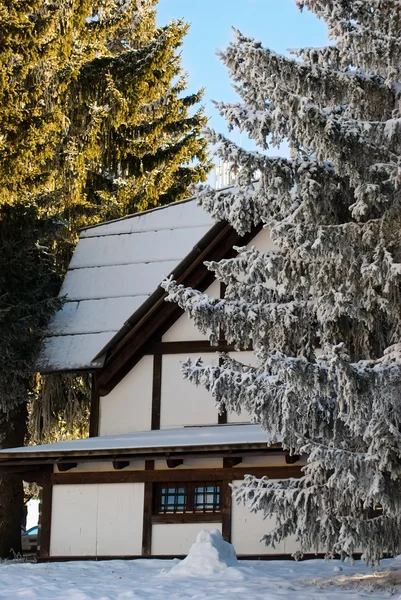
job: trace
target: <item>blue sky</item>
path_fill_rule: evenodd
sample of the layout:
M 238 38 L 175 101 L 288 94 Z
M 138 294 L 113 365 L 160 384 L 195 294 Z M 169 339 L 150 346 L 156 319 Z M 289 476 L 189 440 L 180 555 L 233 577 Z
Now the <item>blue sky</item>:
M 328 44 L 326 25 L 306 10 L 302 14 L 297 8 L 294 0 L 159 0 L 158 11 L 158 24 L 163 25 L 174 19 L 182 18 L 192 26 L 184 41 L 182 52 L 183 66 L 188 73 L 190 91 L 206 88 L 203 102 L 212 127 L 223 133 L 227 133 L 224 122 L 218 115 L 210 100 L 235 101 L 235 94 L 231 87 L 230 80 L 224 66 L 215 54 L 216 49 L 224 49 L 233 37 L 231 26 L 236 27 L 244 34 L 255 38 L 276 52 L 285 53 L 288 48 L 311 46 L 322 46 Z M 239 142 L 234 133 L 231 137 Z

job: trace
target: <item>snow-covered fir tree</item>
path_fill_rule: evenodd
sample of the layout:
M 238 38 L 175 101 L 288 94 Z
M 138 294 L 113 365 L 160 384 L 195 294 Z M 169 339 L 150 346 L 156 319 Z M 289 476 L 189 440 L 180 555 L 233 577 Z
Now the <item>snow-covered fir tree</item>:
M 245 483 L 234 491 L 237 501 L 245 501 L 252 510 L 276 517 L 276 528 L 264 541 L 273 546 L 289 535 L 296 534 L 302 551 L 350 554 L 361 548 L 367 561 L 375 564 L 383 553 L 401 553 L 401 208 L 401 3 L 396 0 L 297 0 L 298 7 L 309 9 L 325 21 L 334 43 L 326 48 L 295 50 L 293 59 L 280 56 L 236 31 L 236 39 L 221 56 L 231 75 L 241 102 L 216 105 L 230 126 L 245 132 L 260 148 L 260 152 L 247 152 L 222 136 L 210 131 L 210 140 L 218 146 L 217 155 L 232 164 L 238 175 L 237 187 L 219 192 L 203 187 L 198 202 L 218 220 L 226 220 L 242 234 L 261 222 L 269 228 L 277 251 L 264 253 L 253 249 L 239 249 L 236 257 L 207 265 L 227 286 L 224 301 L 166 281 L 169 299 L 185 309 L 201 331 L 210 333 L 212 343 L 218 340 L 221 327 L 228 342 L 242 349 L 252 344 L 258 359 L 257 369 L 225 356 L 222 366 L 184 363 L 184 376 L 211 391 L 219 407 L 231 411 L 246 410 L 290 452 L 308 457 L 302 478 L 276 482 L 247 476 Z M 266 156 L 267 145 L 278 146 L 284 140 L 289 140 L 291 159 Z M 257 184 L 252 183 L 257 172 L 261 173 Z

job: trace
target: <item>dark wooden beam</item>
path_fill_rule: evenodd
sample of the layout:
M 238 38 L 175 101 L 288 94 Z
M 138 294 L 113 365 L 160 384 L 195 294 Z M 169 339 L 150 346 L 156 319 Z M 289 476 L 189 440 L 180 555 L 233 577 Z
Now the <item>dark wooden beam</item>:
M 167 466 L 169 469 L 173 469 L 183 464 L 184 462 L 184 460 L 183 459 L 171 458 L 167 458 L 166 461 Z
M 221 485 L 221 489 L 222 521 L 222 535 L 224 540 L 231 543 L 232 535 L 232 489 L 228 480 L 223 480 Z M 223 469 L 231 469 L 242 462 L 242 457 L 223 457 Z
M 219 411 L 218 418 L 218 424 L 227 424 L 227 411 L 225 407 L 222 411 Z M 225 347 L 226 343 L 224 330 L 220 326 L 219 333 L 219 346 Z M 224 282 L 220 282 L 219 291 L 220 298 L 224 300 L 226 289 L 226 285 Z M 220 356 L 219 361 L 219 366 L 222 367 L 223 365 L 223 360 Z M 222 350 L 222 352 L 230 352 L 228 345 L 226 350 Z
M 97 437 L 99 434 L 100 405 L 100 398 L 97 385 L 97 378 L 94 372 L 91 379 L 91 393 L 90 416 L 89 433 L 89 437 Z
M 41 496 L 40 513 L 39 536 L 39 540 L 38 549 L 40 558 L 48 558 L 50 554 L 51 525 L 52 509 L 52 493 L 51 474 L 48 470 L 43 481 Z
M 227 424 L 227 412 L 226 408 L 224 408 L 218 412 L 218 424 Z M 219 366 L 221 367 L 223 364 L 223 360 L 220 356 L 219 358 Z
M 26 481 L 31 481 L 23 478 L 26 476 L 35 476 L 42 472 L 42 465 L 33 463 L 34 464 L 24 464 L 14 465 L 12 464 L 0 465 L 0 474 L 6 474 L 17 473 Z
M 285 456 L 285 460 L 286 464 L 290 464 L 291 465 L 296 463 L 300 461 L 300 457 L 301 456 L 293 454 L 295 455 L 286 454 Z
M 224 282 L 220 282 L 219 289 L 219 295 L 220 299 L 224 299 L 225 298 L 226 288 L 227 287 L 225 283 Z M 225 335 L 224 331 L 221 326 L 219 332 L 219 342 L 222 346 L 226 345 Z M 222 350 L 227 352 L 230 350 Z
M 242 463 L 243 458 L 240 456 L 236 457 L 227 457 L 223 458 L 223 466 L 226 468 L 232 468 L 236 466 L 241 463 Z
M 66 472 L 72 469 L 77 467 L 77 462 L 58 462 L 57 464 L 56 462 L 59 471 L 62 472 Z
M 203 469 L 181 469 L 177 470 L 173 469 L 164 470 L 116 471 L 105 472 L 101 471 L 91 472 L 53 473 L 51 477 L 52 484 L 75 484 L 98 483 L 164 482 L 219 481 L 227 480 L 231 481 L 236 479 L 240 480 L 247 474 L 251 474 L 257 477 L 267 476 L 272 479 L 298 478 L 302 476 L 301 466 L 282 467 L 245 467 Z
M 113 463 L 113 469 L 116 470 L 121 470 L 129 466 L 130 462 L 129 460 L 121 460 L 115 459 L 117 460 L 113 460 L 112 465 Z
M 144 496 L 143 519 L 142 542 L 142 556 L 151 556 L 152 528 L 153 497 L 153 483 L 150 481 L 146 481 L 144 487 Z M 154 461 L 145 461 L 145 472 L 150 473 L 154 472 Z
M 152 524 L 170 524 L 199 523 L 222 523 L 222 519 L 223 517 L 222 513 L 186 513 L 182 514 L 178 513 L 179 514 L 168 514 L 152 515 Z
M 156 335 L 160 335 L 165 322 L 171 323 L 183 314 L 183 310 L 173 303 L 165 303 L 166 294 L 161 290 L 157 290 L 147 311 L 134 324 L 129 322 L 128 329 L 120 340 L 110 349 L 105 365 L 98 376 L 98 388 L 100 395 L 107 395 L 137 363 L 144 354 L 144 346 Z M 228 225 L 221 226 L 219 223 L 210 233 L 207 244 L 202 248 L 195 247 L 182 264 L 179 273 L 174 273 L 177 282 L 196 289 L 205 290 L 214 280 L 214 276 L 204 265 L 205 260 L 218 260 L 234 255 L 233 245 L 245 245 L 260 231 L 261 226 L 255 228 L 252 232 L 241 237 Z
M 229 484 L 229 481 L 223 481 L 221 485 L 221 494 L 222 516 L 222 536 L 224 540 L 231 543 L 232 535 L 232 490 Z
M 234 346 L 224 343 L 220 343 L 216 346 L 210 344 L 209 340 L 196 340 L 192 341 L 157 342 L 151 342 L 144 347 L 144 355 L 165 354 L 175 354 L 198 353 L 230 352 L 234 352 L 235 350 Z M 244 351 L 251 350 L 253 348 L 244 348 Z
M 31 471 L 20 473 L 21 477 L 25 482 L 30 483 L 35 483 L 39 486 L 43 486 L 46 480 L 47 476 L 47 472 L 42 470 L 34 470 L 36 471 Z
M 161 400 L 162 372 L 162 355 L 155 353 L 153 361 L 153 373 L 152 394 L 152 398 L 151 429 L 156 430 L 160 429 Z

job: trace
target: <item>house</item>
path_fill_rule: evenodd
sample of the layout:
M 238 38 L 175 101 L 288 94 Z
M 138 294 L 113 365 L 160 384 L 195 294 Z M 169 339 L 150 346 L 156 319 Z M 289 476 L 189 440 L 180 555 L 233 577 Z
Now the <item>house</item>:
M 209 216 L 190 199 L 83 230 L 60 292 L 67 300 L 50 325 L 40 358 L 40 368 L 43 373 L 66 372 L 91 372 L 93 381 L 90 432 L 88 439 L 0 451 L 0 472 L 21 472 L 26 481 L 36 481 L 42 488 L 42 513 L 40 527 L 40 559 L 47 560 L 122 557 L 175 557 L 186 555 L 200 528 L 219 528 L 226 540 L 232 541 L 240 557 L 288 556 L 297 549 L 293 540 L 288 540 L 276 549 L 266 548 L 260 539 L 273 525 L 232 501 L 230 484 L 242 480 L 247 473 L 276 479 L 301 476 L 300 466 L 277 445 L 267 446 L 267 435 L 244 414 L 218 414 L 213 399 L 204 389 L 195 387 L 181 377 L 180 360 L 202 356 L 209 364 L 219 361 L 215 350 L 234 351 L 222 341 L 218 347 L 211 347 L 207 338 L 199 333 L 178 306 L 164 302 L 165 293 L 159 284 L 170 273 L 180 282 L 219 297 L 224 292 L 204 265 L 204 260 L 216 260 L 233 255 L 235 245 L 249 245 L 264 249 L 272 248 L 268 231 L 260 228 L 242 239 L 227 223 L 213 223 Z M 250 351 L 240 353 L 240 359 L 251 364 L 255 357 Z

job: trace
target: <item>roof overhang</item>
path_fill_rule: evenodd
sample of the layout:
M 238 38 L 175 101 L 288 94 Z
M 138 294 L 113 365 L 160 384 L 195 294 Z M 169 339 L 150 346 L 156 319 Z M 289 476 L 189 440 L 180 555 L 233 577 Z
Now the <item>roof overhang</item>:
M 282 452 L 280 443 L 269 444 L 269 437 L 256 425 L 240 424 L 198 427 L 185 427 L 169 430 L 155 430 L 116 436 L 104 436 L 51 444 L 10 449 L 0 451 L 0 472 L 15 472 L 74 462 L 85 462 L 115 460 L 153 459 L 174 457 L 179 459 L 200 456 L 238 456 Z
M 175 458 L 184 458 L 204 456 L 212 457 L 253 455 L 254 454 L 284 452 L 279 444 L 267 447 L 265 443 L 256 443 L 252 444 L 235 444 L 180 447 L 170 446 L 172 447 L 137 449 L 113 449 L 101 451 L 80 451 L 44 453 L 38 453 L 33 458 L 32 453 L 28 454 L 21 453 L 17 455 L 5 457 L 0 460 L 0 473 L 4 467 L 17 465 L 39 465 L 55 464 L 65 462 L 69 462 L 72 458 L 87 462 L 95 461 L 112 460 L 118 457 L 120 459 L 152 459 L 165 458 L 171 456 Z
M 104 396 L 111 392 L 114 388 L 142 357 L 147 344 L 162 336 L 168 329 L 184 312 L 179 306 L 173 303 L 164 303 L 167 293 L 160 285 L 155 291 L 130 318 L 96 358 L 101 358 L 105 361 L 103 368 L 99 370 L 96 376 L 96 390 L 99 395 Z M 203 291 L 214 281 L 214 274 L 203 264 L 207 261 L 218 261 L 235 255 L 234 246 L 245 246 L 262 229 L 262 225 L 257 226 L 248 234 L 241 236 L 228 224 L 220 221 L 200 241 L 171 274 L 172 278 L 179 284 Z

